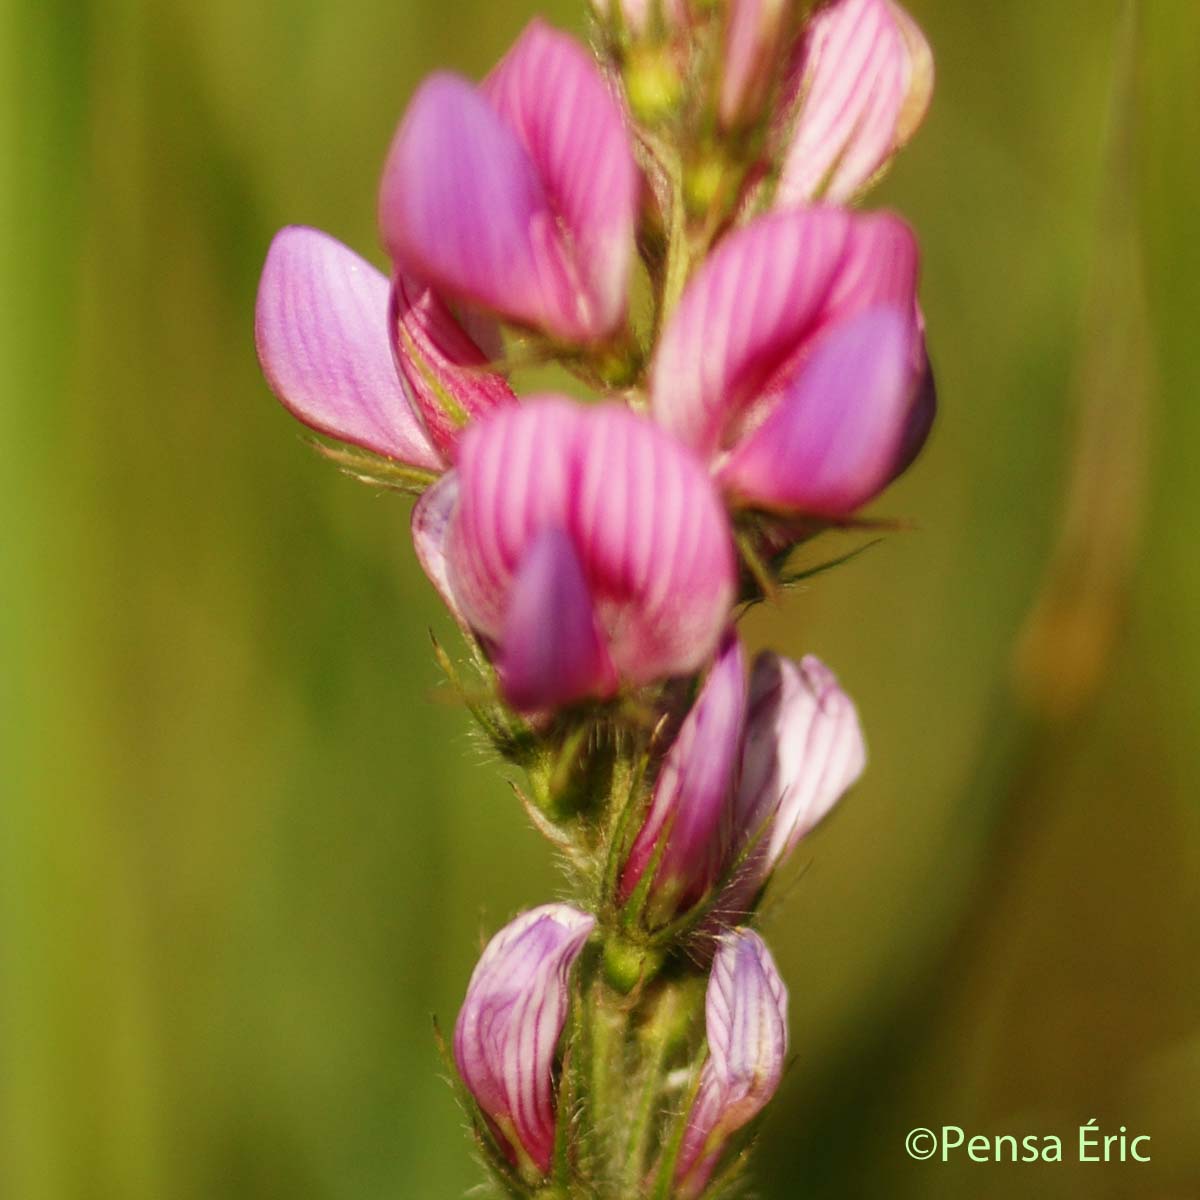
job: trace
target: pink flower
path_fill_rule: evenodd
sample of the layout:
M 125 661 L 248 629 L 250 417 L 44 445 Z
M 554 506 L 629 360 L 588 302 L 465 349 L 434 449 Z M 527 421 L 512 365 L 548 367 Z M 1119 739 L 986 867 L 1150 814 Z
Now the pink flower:
M 448 417 L 439 423 L 433 408 L 443 402 L 467 418 L 514 399 L 504 380 L 475 370 L 484 354 L 445 307 L 426 292 L 400 315 L 402 332 L 394 360 L 389 322 L 389 286 L 383 274 L 328 234 L 302 227 L 287 227 L 273 239 L 258 289 L 255 334 L 259 359 L 271 388 L 296 418 L 321 433 L 424 470 L 439 471 L 454 452 Z
M 787 992 L 765 942 L 750 929 L 736 929 L 720 938 L 706 994 L 706 1028 L 709 1056 L 702 1069 L 698 1090 L 690 1112 L 676 1167 L 676 1190 L 682 1200 L 693 1200 L 703 1192 L 723 1156 L 731 1136 L 760 1114 L 779 1086 L 787 1051 Z
M 514 1165 L 534 1179 L 545 1175 L 550 1168 L 555 1132 L 554 1064 L 557 1046 L 570 1005 L 569 973 L 595 926 L 595 918 L 564 904 L 550 904 L 523 914 L 499 932 L 486 947 L 472 975 L 455 1027 L 454 1054 L 459 1073 Z
M 918 252 L 913 234 L 900 219 L 889 214 L 858 215 L 829 206 L 770 214 L 729 235 L 693 276 L 660 341 L 651 374 L 651 411 L 664 426 L 708 460 L 725 491 L 737 505 L 832 518 L 845 516 L 878 494 L 916 456 L 933 420 L 934 396 L 916 295 Z
M 399 269 L 431 284 L 442 294 L 467 301 L 568 342 L 593 343 L 616 333 L 625 317 L 639 182 L 620 106 L 587 51 L 568 36 L 535 19 L 480 87 L 445 72 L 428 77 L 415 95 L 391 145 L 382 181 L 378 214 L 384 242 Z
M 414 510 L 413 529 L 419 559 L 450 607 L 494 652 L 504 693 L 514 706 L 529 711 L 613 695 L 622 682 L 634 687 L 700 669 L 714 651 L 734 598 L 735 566 L 727 518 L 702 464 L 651 421 L 617 405 L 583 406 L 549 395 L 501 410 L 468 428 L 460 443 L 458 467 L 424 495 Z
M 621 900 L 628 899 L 658 853 L 658 862 L 651 892 L 652 923 L 664 923 L 702 898 L 728 868 L 734 834 L 733 803 L 739 768 L 746 709 L 745 659 L 735 633 L 726 633 L 711 671 L 665 757 L 656 783 L 649 813 L 632 846 L 621 877 Z
M 912 137 L 925 116 L 932 95 L 934 72 L 931 50 L 918 26 L 895 0 L 837 0 L 817 12 L 806 29 L 779 123 L 791 132 L 776 196 L 776 205 L 789 206 L 817 199 L 843 203 L 864 190 L 886 169 L 891 157 Z

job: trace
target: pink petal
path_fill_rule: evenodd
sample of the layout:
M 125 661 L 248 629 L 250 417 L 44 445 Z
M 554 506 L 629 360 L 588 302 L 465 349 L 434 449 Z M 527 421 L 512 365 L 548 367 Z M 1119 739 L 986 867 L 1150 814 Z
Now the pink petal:
M 514 708 L 528 712 L 553 708 L 589 697 L 606 697 L 616 692 L 617 678 L 596 623 L 595 611 L 577 556 L 565 532 L 549 526 L 534 538 L 521 560 L 509 598 L 501 643 L 500 675 L 502 690 Z
M 838 0 L 812 17 L 796 71 L 795 91 L 800 103 L 777 194 L 776 204 L 785 207 L 819 198 L 841 203 L 847 201 L 869 185 L 920 126 L 932 97 L 933 59 L 927 42 L 913 19 L 893 0 Z
M 755 1118 L 772 1098 L 780 1082 L 787 1051 L 787 991 L 765 942 L 750 929 L 736 929 L 721 937 L 715 956 L 706 995 L 706 1029 L 709 1057 L 704 1066 L 676 1166 L 676 1187 L 683 1200 L 693 1200 L 701 1194 L 722 1157 L 729 1136 Z
M 573 39 L 535 18 L 480 89 L 520 139 L 536 167 L 550 205 L 566 231 L 567 257 L 585 303 L 582 314 L 563 314 L 563 334 L 596 341 L 616 329 L 625 315 L 638 199 L 638 176 L 622 111 L 588 51 Z
M 446 295 L 477 303 L 511 318 L 568 335 L 576 333 L 578 307 L 555 234 L 555 217 L 535 165 L 515 132 L 468 81 L 441 72 L 428 78 L 416 93 L 395 136 L 383 171 L 378 216 L 385 246 L 400 269 L 426 281 Z
M 455 1028 L 454 1055 L 461 1077 L 484 1113 L 493 1121 L 513 1150 L 514 1160 L 523 1156 L 544 1173 L 549 1170 L 555 1131 L 554 1064 L 557 1046 L 570 1006 L 569 973 L 595 926 L 594 917 L 564 904 L 550 904 L 523 914 L 498 933 L 487 946 L 472 975 Z
M 866 764 L 866 748 L 856 708 L 832 671 L 813 655 L 797 663 L 773 654 L 762 654 L 755 664 L 750 687 L 750 707 L 738 799 L 738 821 L 744 837 L 752 837 L 769 821 L 755 882 L 759 886 L 791 854 L 798 842 L 816 827 L 861 776 Z
M 455 619 L 466 629 L 467 623 L 455 597 L 446 558 L 446 544 L 449 525 L 458 500 L 459 485 L 456 471 L 448 471 L 445 475 L 423 493 L 414 505 L 411 516 L 411 529 L 416 555 L 421 566 Z
M 557 397 L 541 397 L 499 411 L 465 431 L 459 449 L 460 501 L 453 520 L 448 547 L 453 590 L 473 628 L 495 641 L 502 640 L 516 573 L 534 539 L 546 528 L 562 529 L 573 546 L 614 664 L 623 680 L 637 686 L 665 676 L 695 672 L 711 655 L 724 626 L 734 594 L 734 563 L 728 524 L 720 501 L 701 463 L 648 420 L 620 406 L 585 407 Z
M 514 403 L 516 398 L 504 377 L 485 369 L 489 359 L 432 289 L 422 286 L 400 272 L 392 282 L 389 324 L 396 365 L 407 385 L 408 393 L 420 422 L 444 459 L 453 462 L 461 426 L 501 405 Z
M 764 217 L 729 235 L 694 275 L 664 332 L 651 370 L 652 413 L 661 424 L 705 456 L 711 455 L 725 443 L 738 416 L 757 398 L 774 372 L 797 351 L 827 313 L 836 280 L 851 243 L 854 217 L 838 208 L 812 208 Z
M 732 630 L 724 638 L 711 671 L 668 752 L 655 785 L 651 809 L 633 844 L 621 878 L 622 899 L 627 899 L 656 855 L 661 838 L 668 838 L 660 859 L 652 891 L 660 916 L 669 917 L 700 899 L 719 878 L 727 864 L 732 840 L 732 802 L 741 753 L 746 704 L 745 664 L 741 644 Z
M 258 357 L 272 390 L 293 415 L 316 431 L 417 467 L 439 471 L 443 464 L 409 407 L 390 355 L 387 324 L 388 282 L 375 268 L 327 234 L 301 226 L 282 229 L 271 243 L 258 290 L 255 329 Z
M 894 309 L 881 307 L 842 323 L 822 340 L 781 403 L 762 424 L 735 449 L 718 473 L 721 483 L 743 503 L 758 507 L 832 517 L 849 514 L 890 483 L 902 458 L 916 395 L 912 370 L 916 332 L 911 318 Z

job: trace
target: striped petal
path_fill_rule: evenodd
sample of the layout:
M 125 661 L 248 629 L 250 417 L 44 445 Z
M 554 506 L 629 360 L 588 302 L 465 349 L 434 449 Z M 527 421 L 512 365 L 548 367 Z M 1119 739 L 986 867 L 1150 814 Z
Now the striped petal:
M 592 916 L 563 904 L 551 904 L 527 912 L 500 931 L 486 947 L 473 973 L 455 1027 L 454 1054 L 460 1076 L 518 1166 L 533 1177 L 549 1171 L 555 1131 L 554 1065 L 556 1049 L 570 1005 L 569 973 L 596 924 Z
M 866 765 L 866 749 L 857 711 L 832 671 L 813 655 L 797 662 L 766 652 L 757 659 L 751 678 L 749 712 L 737 804 L 737 820 L 742 838 L 753 838 L 765 829 L 755 871 L 755 884 L 759 887 L 859 779 Z
M 724 444 L 737 417 L 756 399 L 772 375 L 796 350 L 821 319 L 849 243 L 852 217 L 839 209 L 819 208 L 765 217 L 728 236 L 693 276 L 662 336 L 652 368 L 651 393 L 653 416 L 675 435 L 707 457 Z
M 719 499 L 703 465 L 652 423 L 621 406 L 581 406 L 559 397 L 540 397 L 501 411 L 466 430 L 459 447 L 460 496 L 448 537 L 449 572 L 455 596 L 473 628 L 496 643 L 503 641 L 517 573 L 535 539 L 547 528 L 562 530 L 572 545 L 613 664 L 624 682 L 638 686 L 665 676 L 697 671 L 714 651 L 734 596 L 734 563 L 728 523 Z M 553 610 L 544 606 L 544 620 L 556 619 Z
M 919 27 L 894 0 L 838 0 L 814 15 L 803 41 L 793 89 L 799 105 L 790 118 L 791 135 L 776 196 L 777 206 L 791 206 L 819 198 L 843 204 L 862 191 L 885 169 L 892 156 L 911 138 L 925 116 L 932 94 L 934 72 L 931 50 Z
M 651 894 L 651 909 L 656 923 L 666 921 L 701 898 L 719 878 L 728 860 L 732 835 L 732 804 L 740 760 L 746 707 L 745 665 L 741 644 L 732 630 L 724 638 L 711 671 L 668 752 L 656 783 L 650 811 L 631 849 L 621 880 L 622 899 L 628 898 L 659 851 L 660 841 L 665 840 Z
M 787 992 L 771 955 L 762 939 L 750 929 L 736 929 L 720 938 L 708 985 L 706 1001 L 706 1029 L 709 1053 L 689 1116 L 676 1167 L 676 1190 L 682 1200 L 692 1200 L 701 1195 L 722 1158 L 730 1136 L 754 1119 L 774 1095 L 780 1082 L 787 1051 Z
M 889 307 L 869 311 L 840 325 L 822 340 L 787 393 L 768 418 L 733 451 L 718 473 L 721 484 L 741 503 L 754 507 L 837 518 L 851 513 L 879 493 L 894 478 L 903 461 L 917 394 L 913 377 L 915 326 L 909 316 Z
M 515 132 L 468 81 L 443 72 L 427 78 L 415 95 L 390 147 L 381 183 L 379 216 L 382 239 L 397 268 L 428 282 L 442 294 L 484 306 L 510 318 L 570 336 L 577 332 L 576 301 L 555 229 L 555 215 L 534 163 Z
M 566 256 L 583 304 L 581 311 L 562 315 L 562 332 L 589 342 L 614 332 L 625 316 L 638 198 L 638 176 L 621 108 L 588 51 L 574 39 L 534 19 L 480 89 L 520 139 L 536 167 L 549 204 L 566 232 Z
M 272 242 L 261 277 L 256 304 L 255 338 L 259 359 L 271 389 L 291 413 L 313 430 L 417 467 L 439 471 L 443 462 L 410 409 L 392 359 L 388 336 L 388 286 L 384 275 L 328 234 L 301 226 L 282 229 Z
M 915 237 L 904 222 L 889 214 L 860 215 L 821 206 L 769 215 L 730 235 L 695 274 L 663 334 L 651 373 L 651 405 L 657 420 L 706 457 L 717 454 L 763 421 L 824 331 L 866 309 L 886 303 L 914 310 L 918 260 Z
M 610 697 L 617 689 L 617 677 L 598 628 L 594 606 L 578 558 L 567 534 L 551 525 L 533 539 L 519 565 L 508 602 L 501 642 L 500 681 L 505 697 L 517 710 L 536 711 L 562 706 L 587 697 Z
M 407 393 L 416 414 L 434 446 L 446 461 L 453 462 L 460 430 L 468 422 L 516 399 L 505 378 L 487 369 L 488 357 L 435 292 L 399 272 L 393 280 L 389 312 L 389 327 L 396 366 L 407 387 Z

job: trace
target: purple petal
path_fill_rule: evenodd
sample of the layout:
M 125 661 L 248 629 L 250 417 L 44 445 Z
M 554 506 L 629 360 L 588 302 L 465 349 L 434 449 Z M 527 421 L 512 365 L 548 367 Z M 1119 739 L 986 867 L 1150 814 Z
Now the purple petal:
M 839 0 L 816 13 L 807 30 L 795 76 L 794 92 L 800 102 L 799 114 L 791 119 L 792 133 L 775 202 L 787 207 L 817 198 L 843 203 L 867 187 L 915 132 L 927 111 L 933 88 L 933 60 L 927 41 L 913 20 L 894 0 Z
M 729 1137 L 759 1114 L 777 1090 L 787 1052 L 787 992 L 765 942 L 750 929 L 736 929 L 720 938 L 706 994 L 706 1029 L 709 1054 L 691 1112 L 676 1167 L 676 1186 L 680 1197 L 691 1200 L 701 1194 L 719 1163 Z
M 703 897 L 727 866 L 732 836 L 732 801 L 740 759 L 746 707 L 745 665 L 741 644 L 732 630 L 725 637 L 703 687 L 666 756 L 656 784 L 650 812 L 631 849 L 621 880 L 622 899 L 628 898 L 653 859 L 662 837 L 668 838 L 654 882 L 653 895 L 658 915 L 666 919 Z
M 735 432 L 735 421 L 758 398 L 773 374 L 796 353 L 828 312 L 839 270 L 848 252 L 854 218 L 848 213 L 834 208 L 813 208 L 765 217 L 728 236 L 694 275 L 664 332 L 651 371 L 651 394 L 654 417 L 675 435 L 707 457 L 726 444 Z
M 758 507 L 833 517 L 851 513 L 890 483 L 903 454 L 916 397 L 912 369 L 916 332 L 912 319 L 896 310 L 885 308 L 870 311 L 840 325 L 822 340 L 784 398 L 767 419 L 736 448 L 719 471 L 720 481 L 740 502 Z
M 462 1080 L 509 1147 L 517 1164 L 531 1163 L 543 1175 L 549 1169 L 555 1136 L 554 1062 L 557 1045 L 570 1005 L 569 973 L 595 925 L 594 917 L 563 904 L 550 904 L 525 913 L 500 931 L 486 947 L 473 973 L 455 1028 L 454 1055 Z
M 446 461 L 454 462 L 458 437 L 462 426 L 497 407 L 515 402 L 515 397 L 505 378 L 485 369 L 489 359 L 435 292 L 399 272 L 393 281 L 389 313 L 389 327 L 396 366 L 407 385 L 408 396 L 429 438 Z
M 395 136 L 383 171 L 378 216 L 385 246 L 400 269 L 426 281 L 445 295 L 474 302 L 511 318 L 570 336 L 576 333 L 576 301 L 556 237 L 554 214 L 535 165 L 515 132 L 467 80 L 441 72 L 428 78 L 416 93 Z
M 456 471 L 448 471 L 440 480 L 424 492 L 414 505 L 411 516 L 411 529 L 416 555 L 421 566 L 455 619 L 466 629 L 467 623 L 455 597 L 446 559 L 446 544 L 449 525 L 457 504 L 459 488 Z
M 327 234 L 301 226 L 282 229 L 271 243 L 258 290 L 255 329 L 258 357 L 272 390 L 293 415 L 314 430 L 417 467 L 439 471 L 443 463 L 411 411 L 392 361 L 387 328 L 388 281 L 374 267 Z
M 855 705 L 839 685 L 836 676 L 815 656 L 807 656 L 799 663 L 771 654 L 762 654 L 755 663 L 750 690 L 750 705 L 737 806 L 741 838 L 763 837 L 753 876 L 754 890 L 791 854 L 798 842 L 820 823 L 843 795 L 860 777 L 866 765 L 866 749 Z
M 573 277 L 586 302 L 582 314 L 563 314 L 563 334 L 593 341 L 613 332 L 625 316 L 638 198 L 638 176 L 621 108 L 588 51 L 573 39 L 535 18 L 480 89 L 520 139 L 536 167 L 549 203 L 564 228 Z
M 597 626 L 594 608 L 579 561 L 567 535 L 560 529 L 548 527 L 531 541 L 515 576 L 505 618 L 500 665 L 501 687 L 507 699 L 517 710 L 536 711 L 560 706 L 588 697 L 605 697 L 615 693 L 618 679 Z
M 613 663 L 622 679 L 636 687 L 665 676 L 695 672 L 711 656 L 726 622 L 734 591 L 734 564 L 728 521 L 712 483 L 701 463 L 648 420 L 621 406 L 582 406 L 558 397 L 541 397 L 495 413 L 485 421 L 469 427 L 461 440 L 458 467 L 462 495 L 450 532 L 449 559 L 454 592 L 473 628 L 495 641 L 502 640 L 516 573 L 534 539 L 548 527 L 563 530 L 574 549 Z

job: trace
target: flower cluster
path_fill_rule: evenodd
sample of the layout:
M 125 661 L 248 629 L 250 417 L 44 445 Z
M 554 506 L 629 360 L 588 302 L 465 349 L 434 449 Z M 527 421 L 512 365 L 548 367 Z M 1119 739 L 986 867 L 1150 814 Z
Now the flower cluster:
M 780 1083 L 786 1048 L 786 992 L 766 946 L 750 926 L 771 876 L 862 773 L 866 753 L 855 707 L 822 662 L 762 653 L 749 671 L 735 625 L 739 605 L 773 594 L 795 545 L 849 520 L 912 463 L 931 429 L 936 399 L 917 294 L 917 240 L 899 216 L 852 208 L 918 126 L 930 99 L 933 65 L 923 34 L 894 0 L 594 0 L 595 52 L 536 19 L 481 84 L 440 72 L 417 88 L 388 151 L 379 194 L 379 229 L 391 266 L 386 276 L 324 232 L 290 226 L 273 240 L 262 276 L 255 321 L 258 353 L 270 386 L 295 417 L 337 444 L 323 450 L 358 476 L 417 495 L 411 524 L 416 556 L 463 632 L 478 682 L 468 685 L 444 650 L 440 658 L 497 751 L 529 776 L 528 812 L 562 852 L 577 889 L 574 900 L 526 912 L 492 938 L 472 976 L 454 1034 L 453 1057 L 486 1162 L 510 1195 L 701 1197 L 740 1165 L 747 1130 Z M 591 404 L 559 394 L 518 395 L 522 369 L 552 361 L 600 397 Z

